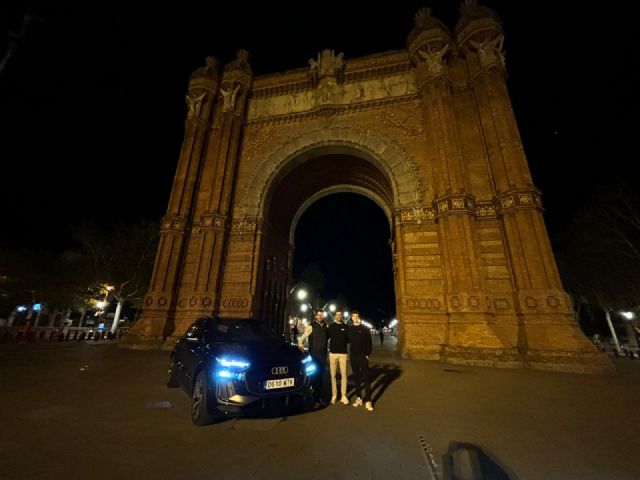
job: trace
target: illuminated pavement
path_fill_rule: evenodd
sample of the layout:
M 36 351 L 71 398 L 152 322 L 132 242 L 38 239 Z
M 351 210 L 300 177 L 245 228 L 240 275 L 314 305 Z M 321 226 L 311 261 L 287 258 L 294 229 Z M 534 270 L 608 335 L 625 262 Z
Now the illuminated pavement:
M 119 350 L 112 343 L 67 343 L 46 345 L 0 345 L 0 476 L 4 479 L 31 478 L 97 478 L 310 479 L 449 479 L 446 454 L 456 441 L 479 453 L 485 468 L 493 467 L 493 478 L 530 479 L 640 479 L 640 407 L 640 361 L 617 359 L 618 373 L 609 377 L 540 372 L 460 367 L 431 362 L 401 361 L 390 351 L 377 346 L 373 362 L 376 367 L 375 413 L 338 404 L 316 412 L 283 418 L 229 420 L 206 428 L 192 427 L 189 416 L 189 398 L 181 391 L 163 387 L 168 353 Z M 464 465 L 466 456 L 460 449 L 454 455 L 456 465 Z

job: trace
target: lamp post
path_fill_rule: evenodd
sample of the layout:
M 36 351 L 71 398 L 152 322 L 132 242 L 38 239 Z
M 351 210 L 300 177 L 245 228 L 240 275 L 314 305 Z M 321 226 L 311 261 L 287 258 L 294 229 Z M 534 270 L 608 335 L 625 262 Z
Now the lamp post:
M 619 312 L 625 319 L 623 321 L 625 328 L 627 336 L 628 343 L 630 347 L 636 347 L 633 349 L 638 350 L 640 347 L 634 328 L 633 321 L 636 316 L 633 312 Z

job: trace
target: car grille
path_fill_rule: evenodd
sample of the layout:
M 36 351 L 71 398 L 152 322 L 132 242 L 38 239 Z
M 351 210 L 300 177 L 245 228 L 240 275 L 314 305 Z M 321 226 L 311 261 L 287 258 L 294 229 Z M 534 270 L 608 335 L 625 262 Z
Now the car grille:
M 245 373 L 245 380 L 248 391 L 255 394 L 272 394 L 276 395 L 280 393 L 296 390 L 302 386 L 304 379 L 303 371 L 301 364 L 288 364 L 288 373 L 284 374 L 274 375 L 270 372 L 273 367 L 286 366 L 282 364 L 273 364 L 275 365 L 255 366 Z M 281 388 L 270 390 L 265 389 L 266 380 L 279 379 L 281 378 L 294 378 L 294 386 L 285 388 Z

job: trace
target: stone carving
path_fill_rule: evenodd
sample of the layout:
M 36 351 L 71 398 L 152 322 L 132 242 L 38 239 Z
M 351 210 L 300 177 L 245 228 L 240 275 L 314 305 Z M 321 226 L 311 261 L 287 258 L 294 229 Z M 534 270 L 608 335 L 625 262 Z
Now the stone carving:
M 189 119 L 199 118 L 203 99 L 204 99 L 205 95 L 204 91 L 200 96 L 192 95 L 188 95 L 185 97 L 188 108 L 188 112 L 187 117 Z
M 428 44 L 427 47 L 427 51 L 421 50 L 418 52 L 425 62 L 430 76 L 436 76 L 441 74 L 444 70 L 444 56 L 449 49 L 449 45 L 445 44 L 441 49 L 437 50 L 432 50 Z
M 529 194 L 521 194 L 519 195 L 520 203 L 523 204 L 528 204 L 532 203 L 531 195 Z
M 483 42 L 477 42 L 473 40 L 469 40 L 469 42 L 474 49 L 476 49 L 479 59 L 481 67 L 490 67 L 497 64 L 503 67 L 506 65 L 505 55 L 503 49 L 504 36 L 501 33 L 491 40 L 486 40 Z
M 404 135 L 410 138 L 415 138 L 423 134 L 423 120 L 417 116 L 420 106 L 419 102 L 412 102 L 407 109 L 400 109 L 400 113 L 396 113 L 390 108 L 383 111 L 378 117 L 384 124 L 391 125 L 401 130 Z
M 234 112 L 236 103 L 237 95 L 240 89 L 240 84 L 236 82 L 235 87 L 228 85 L 220 89 L 221 94 L 223 99 L 223 112 Z
M 502 207 L 506 209 L 511 207 L 514 205 L 514 201 L 513 197 L 510 196 L 503 199 L 502 200 Z
M 199 68 L 193 72 L 191 78 L 202 77 L 214 77 L 217 72 L 219 63 L 217 59 L 213 56 L 209 56 L 205 58 L 205 66 Z
M 245 186 L 240 206 L 249 216 L 258 216 L 267 187 L 287 161 L 294 158 L 301 152 L 328 145 L 335 146 L 339 145 L 368 153 L 371 157 L 380 159 L 381 167 L 387 171 L 394 186 L 397 190 L 399 207 L 418 204 L 424 197 L 424 189 L 416 163 L 398 144 L 390 140 L 381 132 L 357 128 L 352 125 L 336 124 L 331 126 L 310 131 L 283 143 L 264 155 L 263 159 L 258 163 L 250 180 Z
M 246 297 L 230 297 L 228 298 L 224 298 L 221 303 L 223 309 L 228 310 L 242 310 L 247 308 L 249 304 L 249 299 Z
M 440 309 L 442 305 L 439 299 L 435 298 L 404 298 L 403 303 L 404 307 L 409 309 L 422 308 L 433 310 L 436 310 Z
M 492 205 L 482 204 L 476 206 L 475 213 L 477 217 L 494 217 L 496 214 L 495 207 Z
M 547 301 L 548 306 L 555 308 L 559 306 L 560 306 L 561 302 L 560 301 L 557 297 L 553 296 L 548 296 L 546 301 Z
M 227 72 L 234 70 L 239 70 L 243 72 L 249 73 L 253 72 L 249 63 L 249 59 L 250 55 L 248 51 L 244 49 L 241 49 L 236 52 L 236 60 L 229 63 L 224 67 L 224 71 Z
M 257 219 L 245 219 L 233 221 L 231 228 L 231 234 L 237 234 L 242 235 L 246 233 L 251 233 L 256 231 L 257 227 Z
M 326 77 L 335 77 L 340 82 L 342 83 L 344 67 L 344 53 L 339 53 L 336 57 L 334 50 L 326 49 L 318 54 L 317 60 L 313 59 L 308 59 L 309 68 L 308 75 L 311 80 L 315 83 Z
M 411 210 L 402 210 L 400 213 L 401 221 L 406 222 L 415 222 L 421 224 L 423 220 L 427 219 L 431 220 L 435 219 L 435 211 L 431 208 L 426 208 L 420 205 L 411 207 Z
M 311 57 L 308 61 L 309 66 L 308 75 L 309 78 L 314 85 L 317 84 L 319 77 L 319 66 L 318 61 L 312 58 Z

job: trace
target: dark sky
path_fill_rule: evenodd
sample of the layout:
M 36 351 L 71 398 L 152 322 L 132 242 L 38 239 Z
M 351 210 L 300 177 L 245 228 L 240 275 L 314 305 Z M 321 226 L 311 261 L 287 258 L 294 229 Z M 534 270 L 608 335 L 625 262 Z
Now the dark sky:
M 404 47 L 416 10 L 426 4 L 452 29 L 457 17 L 457 2 L 441 0 L 425 2 L 353 3 L 262 2 L 250 7 L 243 2 L 173 2 L 173 6 L 140 7 L 109 2 L 90 2 L 81 7 L 39 6 L 33 3 L 14 8 L 0 7 L 0 33 L 19 29 L 23 13 L 36 13 L 43 20 L 33 25 L 0 78 L 0 207 L 3 220 L 0 243 L 10 247 L 67 249 L 71 244 L 70 226 L 92 216 L 107 222 L 115 219 L 160 218 L 165 211 L 183 132 L 186 88 L 190 72 L 203 64 L 205 56 L 214 55 L 224 63 L 234 60 L 237 48 L 250 50 L 255 75 L 306 66 L 307 59 L 326 47 L 345 52 L 345 59 Z M 552 235 L 562 231 L 593 189 L 619 176 L 637 176 L 637 155 L 630 147 L 637 125 L 632 92 L 638 86 L 636 39 L 629 12 L 608 10 L 601 2 L 579 1 L 527 2 L 486 0 L 504 21 L 510 92 L 534 179 L 544 196 L 547 224 Z M 319 224 L 336 207 L 330 198 L 310 208 L 301 221 Z M 336 254 L 348 260 L 358 252 L 358 246 L 350 244 Z M 304 241 L 296 240 L 299 258 L 312 258 L 304 250 Z M 7 36 L 0 37 L 0 55 L 7 50 Z M 366 208 L 348 200 L 341 209 Z M 386 246 L 387 232 L 376 231 Z

